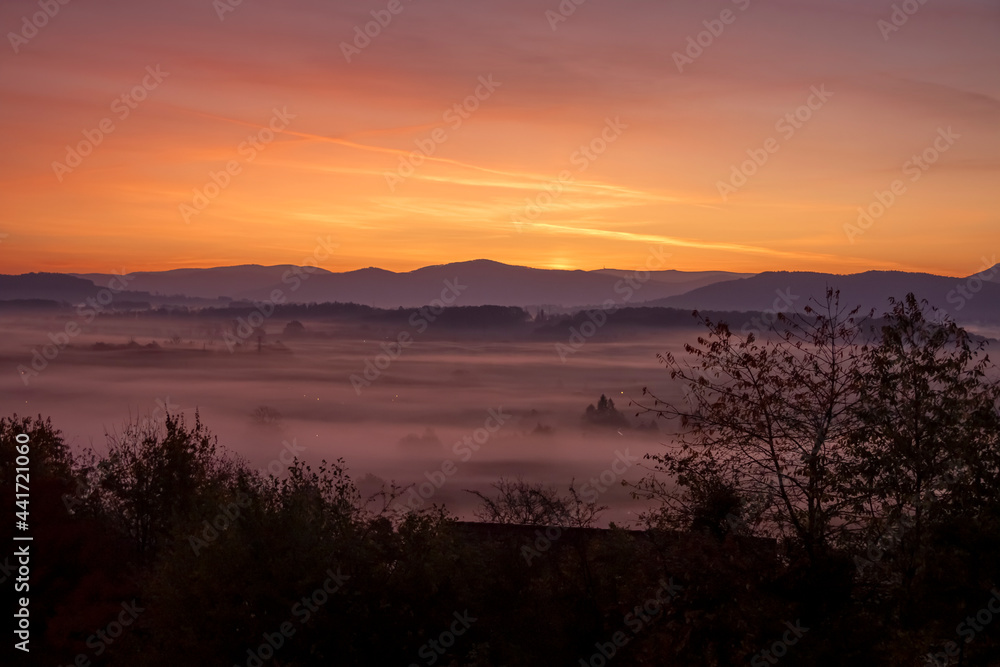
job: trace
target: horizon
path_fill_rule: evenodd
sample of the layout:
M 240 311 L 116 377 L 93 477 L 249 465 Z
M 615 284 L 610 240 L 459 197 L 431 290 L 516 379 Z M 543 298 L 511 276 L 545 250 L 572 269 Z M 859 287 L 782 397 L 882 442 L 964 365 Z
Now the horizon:
M 846 272 L 809 270 L 769 269 L 754 272 L 719 269 L 685 269 L 671 268 L 654 270 L 653 273 L 675 271 L 682 273 L 724 273 L 757 275 L 772 273 L 813 273 L 843 276 L 848 276 L 874 272 L 923 273 L 942 277 L 965 278 L 979 274 L 1000 264 L 983 256 L 977 269 L 967 274 L 936 273 L 928 271 L 909 271 L 900 269 L 866 268 Z M 395 274 L 405 274 L 424 269 L 481 262 L 499 264 L 507 267 L 539 270 L 592 272 L 603 271 L 644 271 L 644 267 L 624 268 L 615 266 L 596 268 L 562 268 L 542 266 L 529 266 L 521 264 L 512 264 L 488 258 L 476 258 L 436 264 L 428 264 L 409 269 L 395 270 L 377 266 L 360 266 L 344 269 L 332 269 L 322 266 L 313 266 L 320 270 L 335 274 L 347 273 L 368 270 L 377 270 Z M 314 265 L 285 263 L 273 264 L 243 263 L 239 264 L 210 266 L 181 266 L 159 269 L 142 269 L 124 272 L 118 271 L 63 270 L 57 271 L 36 269 L 19 273 L 0 273 L 9 276 L 50 273 L 59 275 L 82 276 L 96 274 L 109 274 L 128 275 L 138 273 L 162 273 L 184 270 L 203 270 L 250 268 L 276 268 L 291 267 L 306 268 Z

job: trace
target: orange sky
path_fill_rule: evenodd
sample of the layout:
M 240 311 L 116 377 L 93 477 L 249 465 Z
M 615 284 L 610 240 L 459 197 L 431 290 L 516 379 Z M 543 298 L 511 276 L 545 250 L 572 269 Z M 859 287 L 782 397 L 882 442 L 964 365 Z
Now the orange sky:
M 853 272 L 876 268 L 969 275 L 998 253 L 1000 196 L 1000 7 L 997 3 L 932 0 L 883 38 L 893 2 L 851 0 L 646 3 L 588 0 L 557 24 L 558 1 L 487 0 L 473 3 L 401 0 L 401 10 L 348 63 L 341 46 L 389 2 L 244 0 L 221 18 L 210 0 L 164 3 L 72 0 L 34 34 L 22 26 L 37 4 L 19 0 L 0 5 L 0 22 L 9 43 L 0 51 L 3 211 L 0 221 L 0 272 L 149 270 L 254 263 L 305 263 L 319 238 L 331 237 L 338 250 L 323 266 L 334 271 L 376 266 L 396 271 L 479 257 L 544 268 L 642 267 L 651 246 L 668 245 L 673 269 L 755 271 L 778 269 Z M 870 227 L 852 235 L 844 230 L 897 179 L 901 194 Z M 729 23 L 679 72 L 674 56 L 725 10 Z M 724 200 L 719 187 L 750 152 L 768 159 Z M 66 145 L 90 147 L 84 131 L 101 142 L 69 172 Z M 904 165 L 926 149 L 937 159 L 923 172 Z M 275 109 L 289 112 L 271 141 L 259 133 L 274 119 Z M 207 185 L 213 197 L 197 214 L 185 209 Z M 209 178 L 232 163 L 234 173 L 217 193 Z M 811 100 L 798 127 L 777 122 Z M 396 178 L 401 159 L 420 160 L 407 178 Z M 591 143 L 604 151 L 586 158 L 579 148 Z M 956 139 L 933 143 L 949 127 Z M 815 88 L 832 94 L 823 102 L 811 94 Z M 134 88 L 141 101 L 119 99 Z

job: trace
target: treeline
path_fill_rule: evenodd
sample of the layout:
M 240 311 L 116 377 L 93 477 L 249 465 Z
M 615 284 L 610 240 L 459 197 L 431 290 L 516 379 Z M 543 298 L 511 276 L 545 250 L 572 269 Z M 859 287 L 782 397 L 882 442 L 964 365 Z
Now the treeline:
M 567 336 L 586 322 L 598 321 L 609 326 L 664 328 L 697 326 L 698 322 L 687 309 L 655 307 L 632 307 L 604 310 L 599 307 L 577 311 L 570 314 L 542 314 L 532 317 L 524 308 L 513 306 L 449 306 L 438 310 L 430 307 L 385 309 L 353 303 L 285 304 L 267 307 L 267 317 L 276 319 L 321 320 L 378 324 L 403 328 L 409 326 L 412 320 L 433 318 L 436 326 L 464 328 L 516 328 L 543 338 L 556 339 Z M 202 320 L 226 320 L 247 317 L 261 308 L 251 303 L 235 303 L 223 308 L 191 308 L 180 306 L 156 307 L 139 313 L 139 317 L 160 318 L 187 317 Z M 764 330 L 777 319 L 775 315 L 750 312 L 712 312 L 701 313 L 701 315 L 728 321 L 735 329 L 752 324 L 758 332 Z
M 531 516 L 539 525 L 497 535 L 455 522 L 439 508 L 402 513 L 394 508 L 400 489 L 389 487 L 372 498 L 363 498 L 340 461 L 313 467 L 295 460 L 281 477 L 266 477 L 221 450 L 197 416 L 193 424 L 171 414 L 160 426 L 136 421 L 109 437 L 107 454 L 73 457 L 49 420 L 13 416 L 0 420 L 4 506 L 13 507 L 14 442 L 18 433 L 29 435 L 32 473 L 32 652 L 6 664 L 159 666 L 194 665 L 516 665 L 567 664 L 615 653 L 618 664 L 653 665 L 669 655 L 676 664 L 701 665 L 707 652 L 726 664 L 772 643 L 795 612 L 794 585 L 779 593 L 767 589 L 778 568 L 772 552 L 706 536 L 585 530 L 594 517 L 593 504 L 564 502 L 549 490 L 525 484 L 501 485 L 496 503 L 512 508 L 507 521 L 518 524 Z
M 450 306 L 439 309 L 430 307 L 385 309 L 354 303 L 330 302 L 326 303 L 262 305 L 249 302 L 234 302 L 224 307 L 193 307 L 178 305 L 155 306 L 147 302 L 117 301 L 105 308 L 100 318 L 188 319 L 195 323 L 244 319 L 255 313 L 263 313 L 267 319 L 337 322 L 376 325 L 404 329 L 419 320 L 434 321 L 437 327 L 467 329 L 497 329 L 512 330 L 546 340 L 559 340 L 570 336 L 584 324 L 588 327 L 598 321 L 602 327 L 690 328 L 699 324 L 688 309 L 640 306 L 603 310 L 599 307 L 560 314 L 542 312 L 534 317 L 524 308 L 513 306 Z M 720 312 L 710 311 L 700 315 L 728 321 L 734 329 L 749 327 L 759 332 L 767 329 L 776 319 L 775 313 L 737 312 Z M 28 300 L 0 301 L 0 310 L 58 310 L 74 312 L 72 307 L 52 301 L 36 299 Z
M 309 320 L 319 320 L 378 324 L 402 328 L 412 326 L 412 322 L 419 319 L 430 320 L 445 326 L 468 328 L 501 328 L 519 325 L 531 318 L 523 308 L 508 306 L 461 306 L 384 309 L 353 303 L 326 303 L 265 305 L 235 302 L 225 308 L 191 308 L 174 306 L 153 308 L 139 313 L 140 318 L 191 318 L 197 320 L 230 320 L 249 317 L 252 313 L 263 313 L 267 318 Z

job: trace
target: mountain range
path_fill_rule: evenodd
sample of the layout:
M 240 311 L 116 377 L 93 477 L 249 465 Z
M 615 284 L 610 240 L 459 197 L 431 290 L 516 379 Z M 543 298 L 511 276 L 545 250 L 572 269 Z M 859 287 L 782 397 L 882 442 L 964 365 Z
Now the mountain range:
M 312 267 L 247 265 L 243 266 L 133 273 L 128 275 L 128 289 L 162 296 L 177 295 L 207 299 L 266 300 L 278 289 L 289 302 L 351 302 L 383 308 L 414 307 L 425 305 L 445 294 L 457 293 L 454 305 L 551 306 L 570 308 L 611 299 L 621 300 L 627 288 L 622 285 L 635 272 L 604 269 L 595 271 L 542 269 L 508 265 L 488 260 L 476 260 L 426 267 L 407 272 L 393 272 L 374 267 L 338 273 Z M 632 285 L 639 285 L 630 301 L 635 302 L 675 296 L 723 280 L 746 277 L 752 274 L 715 271 L 693 272 L 666 270 L 651 272 L 645 282 L 639 283 L 637 277 L 631 279 Z M 103 286 L 116 277 L 112 274 L 77 274 L 73 276 Z
M 910 291 L 963 323 L 1000 324 L 1000 264 L 963 278 L 895 271 L 874 271 L 845 275 L 824 273 L 775 271 L 753 274 L 718 271 L 690 272 L 667 270 L 644 273 L 617 269 L 583 270 L 541 269 L 503 264 L 488 259 L 429 266 L 407 272 L 393 272 L 373 267 L 340 273 L 312 267 L 251 265 L 132 273 L 125 276 L 126 290 L 115 292 L 114 301 L 196 306 L 271 299 L 277 294 L 286 302 L 351 302 L 383 308 L 413 308 L 444 298 L 456 305 L 540 306 L 567 309 L 587 307 L 613 301 L 616 306 L 641 306 L 724 311 L 800 311 L 813 299 L 822 298 L 827 288 L 840 289 L 842 303 L 885 311 L 891 297 L 900 298 Z M 19 275 L 0 275 L 0 300 L 41 299 L 75 304 L 96 295 L 110 284 L 120 289 L 122 278 L 113 274 L 75 274 L 31 273 Z
M 645 302 L 644 306 L 719 310 L 799 312 L 812 301 L 823 298 L 828 288 L 839 290 L 840 304 L 861 307 L 862 315 L 871 308 L 882 313 L 888 308 L 890 298 L 901 298 L 910 292 L 959 322 L 986 324 L 1000 323 L 1000 263 L 977 274 L 962 278 L 895 271 L 870 271 L 856 274 L 842 275 L 811 272 L 766 272 L 745 278 L 715 283 L 694 289 L 681 295 Z

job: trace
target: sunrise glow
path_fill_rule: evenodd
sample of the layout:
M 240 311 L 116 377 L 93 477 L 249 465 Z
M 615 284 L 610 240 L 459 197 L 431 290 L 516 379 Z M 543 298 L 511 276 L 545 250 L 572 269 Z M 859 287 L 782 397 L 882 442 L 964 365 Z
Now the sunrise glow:
M 847 272 L 890 268 L 967 276 L 996 250 L 1000 90 L 996 3 L 928 3 L 897 32 L 878 27 L 892 13 L 890 3 L 725 3 L 710 8 L 694 2 L 658 7 L 591 0 L 557 23 L 536 2 L 406 3 L 363 49 L 357 33 L 385 3 L 331 10 L 325 2 L 246 1 L 221 15 L 209 0 L 186 0 L 168 5 L 67 4 L 32 38 L 8 47 L 0 73 L 6 146 L 0 157 L 5 199 L 0 256 L 4 272 L 148 270 L 244 264 L 300 264 L 321 236 L 340 245 L 324 268 L 337 271 L 373 266 L 399 271 L 476 257 L 543 268 L 637 267 L 652 245 L 670 245 L 673 269 L 751 271 L 776 269 Z M 896 179 L 905 187 L 861 234 L 850 234 L 863 210 L 889 195 Z M 732 19 L 696 58 L 690 44 L 724 9 Z M 3 3 L 0 23 L 15 32 L 30 4 Z M 906 163 L 924 154 L 935 159 L 914 171 Z M 957 137 L 942 150 L 941 131 Z

